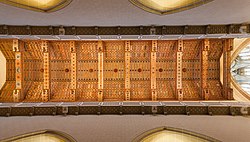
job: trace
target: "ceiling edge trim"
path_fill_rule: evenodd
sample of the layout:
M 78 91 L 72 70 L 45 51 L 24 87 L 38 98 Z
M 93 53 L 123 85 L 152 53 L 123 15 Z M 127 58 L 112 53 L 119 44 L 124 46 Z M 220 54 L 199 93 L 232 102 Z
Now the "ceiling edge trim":
M 230 24 L 228 25 L 194 25 L 172 26 L 168 26 L 164 25 L 160 26 L 118 26 L 106 27 L 90 26 L 86 27 L 82 26 L 42 26 L 20 25 L 17 26 L 13 25 L 0 25 L 0 35 L 63 35 L 61 34 L 70 35 L 212 35 L 210 34 L 217 35 L 240 35 L 238 36 L 250 34 L 250 24 L 246 25 L 243 33 L 241 30 L 242 24 Z

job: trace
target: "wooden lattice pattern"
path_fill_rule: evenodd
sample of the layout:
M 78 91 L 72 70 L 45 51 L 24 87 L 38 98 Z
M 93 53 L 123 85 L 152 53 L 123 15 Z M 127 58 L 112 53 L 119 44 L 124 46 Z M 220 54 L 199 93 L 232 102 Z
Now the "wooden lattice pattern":
M 123 41 L 119 41 L 115 42 L 107 41 L 109 42 L 105 42 L 104 49 L 104 68 L 103 66 L 105 76 L 104 77 L 104 100 L 123 100 L 124 98 L 124 90 L 125 86 L 124 77 L 124 71 L 125 45 Z
M 90 41 L 86 42 L 79 42 L 77 46 L 77 80 L 77 88 L 81 88 L 82 89 L 77 89 L 77 96 L 79 100 L 86 101 L 97 101 L 98 83 L 98 55 L 97 42 L 95 41 Z
M 50 101 L 96 101 L 100 100 L 107 101 L 122 101 L 127 100 L 134 101 L 143 100 L 148 101 L 153 100 L 153 93 L 155 93 L 156 100 L 178 100 L 177 93 L 183 94 L 183 100 L 200 100 L 204 98 L 202 96 L 203 88 L 208 90 L 210 100 L 219 100 L 224 99 L 220 77 L 220 59 L 222 55 L 225 41 L 222 39 L 211 39 L 209 48 L 206 60 L 202 60 L 202 52 L 204 49 L 204 40 L 183 40 L 183 47 L 177 44 L 180 42 L 176 40 L 161 40 L 154 42 L 158 44 L 155 49 L 152 41 L 146 41 L 136 40 L 127 42 L 119 40 L 117 41 L 101 41 L 101 49 L 98 41 L 47 41 L 45 47 L 42 41 L 21 41 L 25 44 L 20 44 L 20 50 L 22 62 L 22 87 L 21 92 L 24 96 L 21 101 L 30 102 L 38 102 L 46 100 L 45 97 Z M 0 49 L 7 61 L 6 70 L 7 70 L 6 81 L 0 92 L 0 102 L 13 102 L 13 94 L 16 90 L 16 59 L 12 40 L 0 41 Z M 177 52 L 181 52 L 182 64 L 180 81 L 182 82 L 181 89 L 176 88 L 177 81 L 176 77 L 177 67 Z M 202 64 L 208 64 L 206 78 L 207 76 L 207 88 L 201 87 L 202 70 Z M 76 74 L 76 88 L 72 88 L 72 73 Z M 98 75 L 100 72 L 98 62 L 103 61 L 103 76 Z M 45 60 L 48 57 L 49 64 L 48 68 L 48 75 L 44 74 L 45 70 Z M 152 73 L 155 73 L 153 79 L 156 79 L 156 87 L 152 89 Z M 45 75 L 49 79 L 48 87 L 44 89 Z M 102 88 L 98 87 L 98 83 L 100 79 L 104 80 Z M 125 82 L 126 75 L 130 81 Z M 128 63 L 130 68 L 125 68 Z M 103 55 L 101 61 L 99 55 Z M 76 65 L 72 69 L 72 63 Z M 152 72 L 152 66 L 156 67 Z M 129 60 L 124 61 L 127 57 Z M 155 58 L 151 58 L 153 54 Z M 74 63 L 72 59 L 75 59 Z
M 151 42 L 149 41 L 132 41 L 131 44 L 131 61 L 130 65 L 131 69 L 130 75 L 131 79 L 131 100 L 150 100 L 151 96 L 150 83 L 150 60 Z

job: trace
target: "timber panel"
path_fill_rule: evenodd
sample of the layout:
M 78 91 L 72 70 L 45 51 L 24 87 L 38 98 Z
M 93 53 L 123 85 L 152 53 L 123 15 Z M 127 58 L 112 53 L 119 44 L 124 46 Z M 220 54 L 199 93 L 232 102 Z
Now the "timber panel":
M 70 71 L 71 65 L 71 56 L 70 43 L 65 41 L 66 42 L 53 42 L 49 43 L 50 47 L 49 45 L 50 63 L 50 71 L 51 91 L 51 100 L 54 101 L 71 101 L 70 83 L 71 81 Z
M 207 77 L 208 83 L 208 89 L 210 96 L 209 94 L 209 99 L 212 100 L 218 100 L 223 99 L 222 90 L 222 85 L 220 81 L 220 59 L 222 55 L 223 51 L 223 40 L 213 39 L 211 39 L 210 42 L 210 47 L 208 53 L 208 79 Z
M 15 80 L 16 76 L 15 59 L 15 52 L 13 50 L 13 45 L 12 47 L 13 41 L 11 40 L 3 40 L 5 41 L 0 41 L 0 50 L 6 59 L 6 81 L 2 88 L 1 87 L 0 96 L 0 100 L 3 102 L 12 102 L 13 100 L 13 91 L 15 90 L 16 84 Z
M 130 95 L 131 100 L 151 100 L 151 91 L 150 72 L 150 56 L 151 48 L 152 44 L 151 41 L 131 41 L 131 65 L 130 63 L 131 69 L 130 75 L 131 83 L 131 97 Z
M 27 42 L 24 44 L 23 59 L 23 71 L 24 85 L 23 93 L 27 95 L 25 95 L 25 100 L 23 101 L 32 102 L 42 101 L 41 98 L 43 87 L 43 71 L 44 73 L 43 64 L 43 50 L 41 46 L 41 42 L 39 41 L 30 41 L 32 42 Z
M 106 41 L 104 45 L 104 62 L 103 66 L 104 72 L 104 100 L 124 100 L 124 90 L 125 86 L 124 77 L 124 69 L 125 49 L 125 45 L 123 41 Z
M 187 40 L 182 44 L 184 44 L 183 49 L 183 66 L 182 70 L 183 90 L 184 95 L 183 93 L 184 100 L 197 100 L 201 99 L 200 89 L 201 85 L 200 87 L 201 65 L 200 67 L 201 62 L 200 57 L 201 59 L 200 52 L 201 54 L 202 41 L 200 40 Z
M 88 41 L 86 42 L 78 42 L 77 55 L 77 95 L 79 100 L 88 101 L 97 101 L 98 83 L 98 55 L 97 42 L 95 41 Z
M 177 42 L 175 41 L 158 41 L 158 47 L 156 61 L 156 86 L 157 90 L 158 100 L 174 100 L 176 95 L 176 91 L 175 86 L 176 82 L 175 82 L 176 62 L 176 54 L 175 54 L 177 46 Z

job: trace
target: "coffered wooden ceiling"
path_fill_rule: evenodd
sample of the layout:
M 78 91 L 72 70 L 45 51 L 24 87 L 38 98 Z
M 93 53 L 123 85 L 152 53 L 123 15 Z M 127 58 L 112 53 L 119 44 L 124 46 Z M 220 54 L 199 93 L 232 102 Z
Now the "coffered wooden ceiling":
M 115 41 L 42 41 L 40 40 L 26 41 L 15 40 L 0 40 L 0 49 L 4 55 L 7 61 L 7 80 L 0 93 L 0 102 L 17 102 L 24 101 L 29 102 L 52 101 L 145 101 L 168 100 L 232 100 L 232 89 L 230 89 L 230 61 L 233 39 L 213 39 L 191 40 L 149 40 L 145 41 L 141 40 L 125 41 L 121 40 Z M 223 57 L 223 86 L 220 80 L 220 58 Z
M 72 3 L 63 9 L 52 13 L 41 13 L 22 9 L 6 5 L 1 3 L 0 6 L 0 24 L 13 25 L 54 25 L 77 26 L 128 26 L 151 25 L 196 25 L 219 24 L 227 24 L 242 23 L 249 22 L 250 20 L 249 10 L 250 4 L 249 0 L 215 0 L 199 7 L 173 14 L 161 16 L 147 12 L 135 6 L 128 1 L 130 0 L 104 0 L 106 1 L 98 0 L 73 0 Z

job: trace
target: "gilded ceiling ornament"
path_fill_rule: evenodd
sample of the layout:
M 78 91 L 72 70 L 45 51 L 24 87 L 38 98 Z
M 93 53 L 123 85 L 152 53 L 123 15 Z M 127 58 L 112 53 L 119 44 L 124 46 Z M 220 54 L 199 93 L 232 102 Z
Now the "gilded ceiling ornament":
M 56 11 L 61 9 L 65 7 L 71 3 L 73 1 L 71 0 L 0 0 L 0 2 L 6 4 L 17 7 L 34 11 L 40 12 L 44 12 L 48 13 Z
M 200 6 L 209 2 L 214 1 L 212 0 L 128 0 L 132 3 L 138 7 L 146 11 L 156 14 L 163 15 L 170 14 L 183 11 L 186 10 L 191 9 L 195 7 Z

